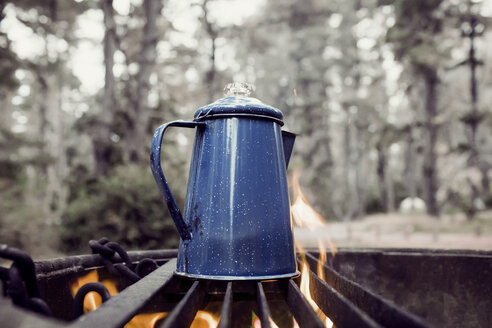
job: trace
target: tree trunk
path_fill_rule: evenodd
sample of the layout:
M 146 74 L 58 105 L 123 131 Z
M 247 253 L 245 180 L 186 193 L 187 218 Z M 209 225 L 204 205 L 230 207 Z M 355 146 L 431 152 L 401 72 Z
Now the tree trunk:
M 435 148 L 437 139 L 438 127 L 435 121 L 437 114 L 437 88 L 439 83 L 436 69 L 424 67 L 419 70 L 423 77 L 425 89 L 424 116 L 424 125 L 423 125 L 425 133 L 423 173 L 424 177 L 424 184 L 425 200 L 428 214 L 434 216 L 439 216 L 439 208 L 436 196 L 438 188 L 438 180 L 436 168 L 437 157 Z
M 475 33 L 476 19 L 471 18 L 470 23 L 472 30 L 469 35 L 470 45 L 469 54 L 470 76 L 470 84 L 471 110 L 472 118 L 469 123 L 470 127 L 471 136 L 470 137 L 470 158 L 471 166 L 478 167 L 478 153 L 476 140 L 477 130 L 479 122 L 478 118 L 477 99 L 478 99 L 476 77 L 476 67 L 477 63 L 475 57 L 475 52 L 474 39 Z
M 411 126 L 409 133 L 408 132 L 406 151 L 404 156 L 405 168 L 405 178 L 406 182 L 407 194 L 410 198 L 415 198 L 417 195 L 417 173 L 415 167 L 417 160 L 415 142 L 413 135 L 413 129 Z
M 59 214 L 65 203 L 67 192 L 63 182 L 66 176 L 67 170 L 66 156 L 64 140 L 63 115 L 60 107 L 61 103 L 60 88 L 56 72 L 42 72 L 40 78 L 44 96 L 41 105 L 41 127 L 42 139 L 44 144 L 44 148 L 43 152 L 49 157 L 49 160 L 42 169 L 46 175 L 46 188 L 44 194 L 44 208 L 47 213 L 52 213 Z
M 42 152 L 48 159 L 44 161 L 41 171 L 45 174 L 46 180 L 46 186 L 43 191 L 43 205 L 44 213 L 52 217 L 58 217 L 64 209 L 68 193 L 64 181 L 67 176 L 68 169 L 66 155 L 64 120 L 64 115 L 61 109 L 61 98 L 62 89 L 60 81 L 62 74 L 58 65 L 39 65 L 32 65 L 33 71 L 37 76 L 43 96 L 40 102 L 40 129 L 43 146 Z M 57 18 L 58 2 L 56 0 L 49 2 L 50 21 L 56 25 Z M 48 56 L 49 49 L 54 49 L 53 41 L 47 33 L 43 32 L 45 51 L 45 56 Z M 60 61 L 57 57 L 56 62 Z
M 209 37 L 211 42 L 211 46 L 209 59 L 210 65 L 205 77 L 205 84 L 208 91 L 208 102 L 210 103 L 215 100 L 216 80 L 216 63 L 215 59 L 216 55 L 216 41 L 218 34 L 213 24 L 210 20 L 208 15 L 209 13 L 207 6 L 209 0 L 204 0 L 202 4 L 203 15 L 202 20 L 205 30 Z
M 388 210 L 387 202 L 386 181 L 386 167 L 387 161 L 386 150 L 383 146 L 382 140 L 379 140 L 376 145 L 377 157 L 377 175 L 378 181 L 379 197 L 384 208 L 384 211 L 387 212 Z M 383 131 L 381 134 L 384 135 Z
M 349 219 L 353 219 L 357 215 L 359 206 L 359 198 L 357 184 L 357 166 L 356 155 L 354 151 L 355 136 L 353 130 L 354 129 L 353 124 L 350 119 L 346 124 L 344 134 L 344 157 L 345 161 L 344 168 L 344 172 L 346 189 L 348 194 L 348 207 L 347 212 L 345 216 Z
M 133 163 L 141 163 L 143 158 L 143 151 L 148 144 L 147 133 L 149 126 L 151 114 L 151 109 L 148 103 L 148 98 L 151 87 L 149 80 L 155 65 L 156 59 L 156 47 L 158 40 L 157 18 L 160 13 L 160 9 L 161 5 L 159 0 L 145 0 L 143 4 L 146 20 L 143 32 L 141 49 L 139 63 L 139 71 L 137 77 L 137 86 L 136 99 L 134 99 L 134 106 L 132 119 L 128 127 L 128 142 L 129 160 Z
M 478 23 L 476 17 L 472 16 L 470 20 L 471 31 L 468 36 L 470 41 L 469 56 L 468 60 L 470 71 L 470 87 L 471 109 L 471 120 L 469 121 L 470 135 L 470 163 L 472 167 L 476 167 L 481 173 L 481 177 L 482 197 L 485 197 L 488 193 L 490 189 L 490 182 L 489 182 L 487 165 L 483 165 L 477 143 L 477 133 L 480 122 L 480 116 L 477 105 L 478 101 L 478 89 L 476 75 L 476 70 L 479 63 L 475 56 L 475 45 L 476 27 Z
M 364 161 L 362 156 L 363 150 L 361 146 L 360 129 L 355 123 L 353 128 L 354 132 L 354 151 L 353 158 L 354 176 L 354 189 L 356 197 L 354 201 L 355 201 L 355 210 L 354 217 L 362 217 L 365 213 L 365 200 L 364 202 L 365 194 L 365 188 L 363 178 L 363 165 Z
M 485 196 L 487 196 L 490 191 L 490 181 L 489 181 L 487 164 L 480 166 L 480 169 L 482 177 L 481 181 L 482 193 Z
M 330 201 L 331 208 L 333 213 L 337 219 L 342 219 L 343 215 L 341 213 L 339 204 L 336 200 L 335 193 L 335 188 L 333 184 L 334 178 L 333 179 L 334 163 L 332 149 L 331 125 L 330 122 L 331 115 L 328 109 L 324 114 L 324 118 L 321 121 L 322 125 L 320 128 L 323 133 L 321 137 L 321 141 L 322 147 L 320 148 L 324 150 L 325 157 L 320 166 L 320 170 L 325 178 L 324 181 L 324 189 L 328 190 Z M 327 98 L 325 85 L 323 83 L 323 87 L 320 90 L 319 94 L 321 99 L 325 99 Z
M 112 0 L 103 0 L 101 4 L 104 15 L 105 34 L 104 39 L 104 52 L 105 80 L 102 110 L 100 114 L 97 129 L 93 143 L 95 163 L 95 170 L 97 175 L 107 175 L 112 161 L 112 154 L 113 146 L 111 140 L 112 127 L 114 115 L 115 97 L 115 80 L 113 72 L 114 60 L 114 54 L 116 50 L 116 28 L 114 20 L 114 14 Z
M 3 11 L 7 4 L 7 2 L 4 2 L 0 3 L 0 23 L 6 16 Z
M 391 167 L 389 164 L 387 168 L 385 171 L 384 181 L 386 194 L 385 193 L 386 205 L 386 211 L 390 213 L 395 211 L 395 192 L 394 185 L 391 172 Z

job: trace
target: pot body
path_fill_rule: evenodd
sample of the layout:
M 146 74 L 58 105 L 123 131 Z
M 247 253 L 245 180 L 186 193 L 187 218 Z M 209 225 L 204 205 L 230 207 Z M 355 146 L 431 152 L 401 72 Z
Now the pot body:
M 292 276 L 297 274 L 290 207 L 282 135 L 280 126 L 276 121 L 247 117 L 229 117 L 225 118 L 204 120 L 205 126 L 197 129 L 195 139 L 186 199 L 184 220 L 192 238 L 180 241 L 176 273 L 194 278 L 221 279 L 269 279 Z

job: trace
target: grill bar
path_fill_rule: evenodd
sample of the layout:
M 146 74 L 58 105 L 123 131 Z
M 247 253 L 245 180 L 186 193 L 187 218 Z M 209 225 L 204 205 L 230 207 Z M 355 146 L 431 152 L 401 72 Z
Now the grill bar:
M 148 300 L 166 285 L 170 281 L 176 266 L 176 260 L 174 258 L 141 280 L 128 287 L 118 294 L 113 296 L 99 307 L 96 311 L 92 311 L 74 321 L 70 326 L 82 328 L 107 327 L 121 327 L 131 319 L 145 304 Z
M 375 328 L 381 326 L 371 319 L 368 315 L 361 311 L 356 307 L 342 295 L 322 280 L 311 270 L 309 270 L 310 292 L 313 298 L 322 311 L 334 322 L 335 326 L 341 328 L 346 327 Z
M 341 294 L 321 279 L 310 269 L 308 270 L 309 278 L 310 293 L 315 302 L 326 316 L 331 319 L 336 327 L 359 327 L 376 328 L 381 326 L 374 321 L 366 314 L 360 310 L 353 304 L 349 301 Z M 313 268 L 313 264 L 308 262 L 309 266 Z M 303 266 L 302 265 L 299 260 L 299 266 Z M 306 255 L 310 255 L 307 252 Z
M 232 282 L 228 282 L 221 310 L 220 319 L 219 324 L 217 328 L 224 328 L 229 327 L 231 326 L 232 308 L 233 293 L 232 292 Z
M 189 290 L 180 302 L 176 306 L 166 318 L 164 322 L 159 328 L 189 327 L 191 324 L 199 308 L 203 302 L 205 295 L 203 284 L 200 283 L 200 281 L 195 281 Z
M 419 328 L 430 327 L 419 318 L 411 314 L 406 312 L 379 296 L 364 288 L 358 284 L 344 277 L 328 266 L 323 265 L 325 279 L 328 284 L 324 283 L 317 276 L 314 282 L 317 286 L 313 289 L 317 290 L 320 285 L 332 286 L 335 290 L 341 293 L 355 306 L 369 315 L 373 320 L 386 327 Z M 317 267 L 318 259 L 310 253 L 306 253 L 306 259 L 311 267 Z M 335 311 L 337 315 L 341 312 Z M 320 294 L 320 297 L 324 296 Z
M 269 319 L 271 316 L 265 293 L 261 282 L 257 282 L 257 295 L 258 313 L 261 323 L 261 327 L 264 328 L 271 328 L 270 322 Z
M 287 290 L 287 296 L 286 300 L 289 307 L 296 320 L 301 328 L 321 328 L 325 327 L 325 326 L 320 319 L 309 303 L 306 298 L 304 298 L 298 286 L 293 280 L 289 280 Z

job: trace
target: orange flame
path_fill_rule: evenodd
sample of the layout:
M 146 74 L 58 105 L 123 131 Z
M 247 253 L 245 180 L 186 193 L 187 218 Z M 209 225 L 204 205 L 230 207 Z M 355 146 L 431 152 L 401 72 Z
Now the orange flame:
M 329 328 L 333 327 L 333 323 L 321 310 L 311 296 L 310 292 L 309 271 L 309 266 L 304 258 L 302 264 L 300 289 L 303 294 L 310 304 L 311 306 L 317 313 L 325 324 L 326 327 Z
M 303 247 L 300 243 L 295 240 L 294 239 L 294 244 L 298 254 L 302 255 L 302 257 L 305 253 L 305 251 Z
M 299 173 L 294 170 L 292 177 L 292 186 L 295 200 L 291 208 L 292 216 L 296 225 L 300 227 L 306 227 L 313 231 L 325 226 L 324 218 L 310 206 L 306 198 L 302 192 L 299 182 Z M 328 243 L 332 256 L 334 257 L 337 251 L 335 244 L 328 238 L 324 238 L 322 239 L 318 239 L 321 267 L 326 261 L 326 248 L 324 242 Z M 296 246 L 301 254 L 304 251 L 298 241 Z
M 295 200 L 291 208 L 293 218 L 296 225 L 300 227 L 306 227 L 312 231 L 313 231 L 325 226 L 324 220 L 320 214 L 312 208 L 302 192 L 299 182 L 299 173 L 295 171 L 292 177 L 292 186 Z M 325 324 L 326 327 L 332 327 L 333 323 L 321 310 L 313 299 L 310 293 L 310 288 L 309 267 L 305 257 L 305 251 L 302 245 L 297 241 L 295 241 L 295 246 L 301 256 L 301 276 L 300 289 L 312 307 L 317 313 Z M 318 247 L 320 256 L 317 265 L 317 275 L 323 280 L 325 280 L 324 271 L 324 265 L 327 261 L 325 240 L 328 244 L 332 255 L 335 256 L 337 250 L 335 245 L 328 238 L 318 238 Z M 294 319 L 294 327 L 298 327 L 297 323 Z
M 318 263 L 317 272 L 318 276 L 323 280 L 325 280 L 324 272 L 324 268 L 323 267 L 326 262 L 327 258 L 326 254 L 326 250 L 325 246 L 320 239 L 319 241 L 318 239 L 319 253 L 320 254 Z
M 117 283 L 112 279 L 107 279 L 100 281 L 97 270 L 92 270 L 87 274 L 79 278 L 72 284 L 71 289 L 72 296 L 74 297 L 80 288 L 84 285 L 91 282 L 102 282 L 108 290 L 111 296 L 118 294 Z M 132 318 L 125 326 L 125 328 L 153 328 L 157 322 L 165 317 L 167 313 L 163 312 L 157 313 L 145 313 L 139 314 Z M 95 310 L 101 305 L 102 301 L 101 296 L 95 292 L 89 292 L 84 299 L 84 313 Z
M 167 313 L 165 312 L 160 312 L 158 313 L 145 313 L 139 314 L 132 318 L 132 320 L 128 322 L 125 326 L 125 328 L 153 328 L 159 321 L 166 317 Z
M 319 311 L 319 308 L 311 296 L 309 286 L 309 267 L 306 261 L 302 262 L 301 278 L 300 289 L 301 291 L 309 302 L 311 306 L 315 311 Z
M 72 296 L 74 297 L 80 288 L 84 285 L 91 282 L 100 282 L 97 270 L 92 270 L 87 274 L 79 278 L 72 284 L 71 289 Z M 101 305 L 102 301 L 101 297 L 98 293 L 94 292 L 90 292 L 85 296 L 84 303 L 84 313 L 94 310 Z M 100 281 L 105 285 L 109 292 L 112 296 L 118 293 L 115 280 L 107 279 L 107 280 Z
M 311 230 L 314 230 L 321 226 L 324 226 L 324 221 L 321 215 L 312 208 L 309 204 L 302 191 L 300 187 L 299 180 L 299 173 L 296 171 L 294 171 L 292 177 L 292 186 L 295 200 L 291 208 L 292 215 L 296 224 L 301 227 L 307 227 Z
M 335 244 L 330 240 L 328 240 L 328 243 L 330 247 L 330 252 L 331 250 L 332 257 L 336 257 L 335 256 L 337 252 L 337 248 Z
M 191 328 L 216 328 L 219 322 L 217 318 L 210 313 L 205 311 L 198 311 L 190 327 Z
M 259 318 L 253 312 L 253 328 L 261 328 L 261 322 Z M 276 325 L 274 321 L 269 317 L 269 320 L 271 328 L 279 328 L 278 325 Z

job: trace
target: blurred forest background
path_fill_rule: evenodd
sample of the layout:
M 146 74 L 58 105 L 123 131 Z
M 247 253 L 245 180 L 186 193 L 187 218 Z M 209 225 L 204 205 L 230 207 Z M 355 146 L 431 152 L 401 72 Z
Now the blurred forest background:
M 492 207 L 491 174 L 492 162 L 492 2 L 484 0 L 305 0 L 233 1 L 217 0 L 17 0 L 0 4 L 0 241 L 40 256 L 87 252 L 87 240 L 106 236 L 130 248 L 150 249 L 176 246 L 179 239 L 150 172 L 148 156 L 152 133 L 160 123 L 178 119 L 191 119 L 195 109 L 222 97 L 222 88 L 231 80 L 255 83 L 257 99 L 283 110 L 287 129 L 299 134 L 290 167 L 301 171 L 301 184 L 310 203 L 328 221 L 355 221 L 374 213 L 395 213 L 404 199 L 422 199 L 425 204 L 415 203 L 420 211 L 427 211 L 429 221 L 456 212 L 471 222 Z M 171 186 L 181 205 L 184 199 L 193 132 L 174 131 L 168 135 L 163 155 Z

